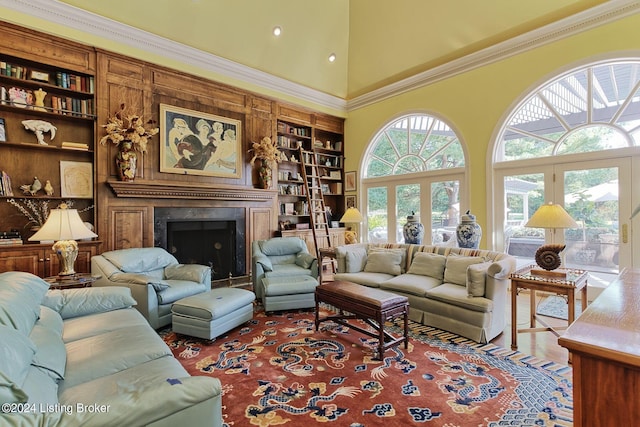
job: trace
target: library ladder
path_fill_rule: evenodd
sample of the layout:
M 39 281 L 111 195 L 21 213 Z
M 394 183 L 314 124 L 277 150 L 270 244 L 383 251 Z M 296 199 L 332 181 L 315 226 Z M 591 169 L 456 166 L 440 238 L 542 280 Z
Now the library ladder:
M 327 219 L 325 202 L 324 200 L 315 150 L 312 151 L 304 150 L 301 146 L 300 151 L 300 159 L 303 178 L 309 210 L 310 224 L 314 241 L 315 253 L 319 263 L 319 268 L 322 269 L 322 258 L 320 254 L 320 248 L 328 248 L 332 246 Z

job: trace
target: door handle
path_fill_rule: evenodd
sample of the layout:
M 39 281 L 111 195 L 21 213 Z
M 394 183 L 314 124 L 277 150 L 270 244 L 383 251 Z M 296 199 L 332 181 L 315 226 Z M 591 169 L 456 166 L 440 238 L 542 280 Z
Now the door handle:
M 621 229 L 622 237 L 622 242 L 624 243 L 628 243 L 628 223 L 627 225 L 626 223 L 622 225 L 622 231 Z

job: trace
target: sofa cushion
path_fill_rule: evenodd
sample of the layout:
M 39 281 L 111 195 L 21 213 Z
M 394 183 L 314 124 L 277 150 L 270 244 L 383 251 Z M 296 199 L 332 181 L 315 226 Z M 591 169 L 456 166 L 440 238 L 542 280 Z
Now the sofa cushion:
M 159 336 L 151 330 L 149 324 L 123 328 L 67 343 L 67 367 L 63 386 L 68 387 L 128 369 L 142 363 L 162 357 L 171 355 L 171 351 Z
M 482 262 L 484 263 L 473 264 L 468 266 L 467 271 L 467 278 L 466 285 L 467 291 L 469 296 L 473 296 L 478 297 L 484 296 L 485 292 L 485 286 L 487 270 L 492 263 L 493 262 Z
M 66 360 L 66 349 L 62 337 L 43 325 L 38 321 L 30 333 L 29 337 L 36 346 L 36 351 L 31 363 L 32 366 L 41 368 L 52 378 L 57 381 L 58 380 L 64 379 Z
M 401 270 L 402 254 L 397 251 L 370 251 L 368 255 L 364 270 L 366 272 L 374 272 L 395 275 L 401 274 Z
M 182 280 L 166 280 L 169 287 L 157 293 L 157 299 L 160 304 L 167 304 L 172 303 L 182 298 L 203 292 L 207 290 L 206 286 L 204 284 L 197 282 Z
M 135 326 L 149 326 L 148 322 L 140 312 L 134 308 L 123 309 L 94 314 L 90 316 L 77 317 L 65 320 L 62 340 L 66 343 L 97 335 L 102 334 L 119 329 L 124 329 Z
M 27 394 L 29 403 L 36 403 L 39 409 L 42 404 L 44 409 L 44 404 L 55 404 L 59 403 L 58 396 L 58 381 L 50 376 L 50 372 L 44 369 L 32 366 L 29 370 L 23 386 L 20 388 Z
M 432 277 L 441 281 L 444 279 L 444 274 L 447 257 L 442 255 L 424 252 L 419 252 L 415 254 L 408 272 L 412 274 Z
M 30 273 L 20 272 L 6 272 L 0 274 L 0 325 L 4 325 L 9 326 L 19 331 L 25 335 L 28 335 L 36 321 L 40 313 L 40 304 L 50 285 L 42 279 Z
M 209 268 L 205 266 L 196 264 L 173 264 L 165 267 L 165 279 L 170 280 L 188 280 L 193 281 L 198 283 L 202 283 L 204 279 L 205 275 L 205 270 Z
M 312 275 L 311 269 L 306 269 L 294 263 L 290 264 L 278 264 L 274 265 L 272 271 L 265 272 L 265 277 L 271 278 L 276 277 L 289 276 Z
M 395 277 L 381 283 L 379 288 L 386 290 L 406 293 L 422 297 L 426 296 L 426 291 L 442 284 L 441 280 L 429 276 L 413 274 L 409 272 Z
M 338 273 L 334 274 L 334 280 L 338 280 L 347 281 L 371 287 L 379 288 L 381 283 L 382 283 L 396 276 L 384 273 L 367 272 L 363 272 L 351 273 Z
M 258 242 L 262 253 L 270 257 L 275 256 L 296 254 L 299 252 L 308 252 L 304 242 L 300 239 L 296 237 L 283 237 L 279 238 L 274 238 Z
M 64 319 L 131 307 L 137 303 L 131 295 L 130 289 L 126 287 L 114 286 L 100 287 L 84 288 L 61 290 L 52 290 L 48 292 L 43 300 L 42 304 L 51 308 L 60 313 L 61 317 Z
M 363 247 L 357 247 L 346 251 L 345 256 L 345 261 L 346 273 L 354 273 L 364 271 L 365 266 L 367 261 L 367 250 Z
M 489 312 L 493 311 L 493 301 L 483 297 L 469 297 L 466 290 L 466 287 L 450 283 L 445 283 L 426 292 L 427 298 L 435 300 L 474 311 L 481 312 Z
M 476 257 L 458 256 L 451 253 L 447 258 L 444 276 L 444 283 L 452 283 L 466 288 L 467 276 L 467 269 L 469 265 L 480 263 L 484 261 L 484 258 L 480 257 Z
M 374 253 L 379 252 L 381 253 L 400 254 L 401 258 L 400 263 L 400 270 L 401 268 L 400 274 L 404 273 L 406 272 L 407 256 L 407 250 L 404 248 L 390 248 L 374 247 L 370 247 L 368 251 L 368 255 Z
M 34 343 L 26 336 L 10 326 L 0 325 L 0 360 L 0 403 L 4 403 L 25 402 L 27 396 L 20 388 L 26 377 L 32 360 L 36 350 Z
M 170 264 L 179 264 L 175 257 L 162 248 L 156 247 L 149 248 L 135 248 L 115 250 L 102 253 L 102 256 L 108 260 L 122 271 L 129 273 L 137 273 L 160 269 L 165 267 Z
M 309 253 L 298 253 L 296 256 L 295 263 L 299 266 L 306 269 L 309 269 L 313 263 L 313 262 L 316 258 L 312 255 Z

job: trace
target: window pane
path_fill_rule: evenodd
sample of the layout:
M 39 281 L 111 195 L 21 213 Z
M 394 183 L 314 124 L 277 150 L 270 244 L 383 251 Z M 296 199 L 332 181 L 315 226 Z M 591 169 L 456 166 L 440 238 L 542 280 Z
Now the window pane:
M 375 188 L 369 188 L 367 192 L 367 199 L 368 203 L 367 210 L 368 241 L 371 243 L 380 243 L 387 242 L 387 223 L 388 219 L 387 208 L 387 200 L 388 200 L 386 187 L 379 187 Z
M 432 215 L 431 228 L 432 244 L 436 244 L 440 245 L 455 242 L 456 236 L 455 231 L 460 217 L 459 206 L 459 193 L 460 183 L 457 181 L 449 181 L 435 182 L 431 184 L 431 207 Z
M 543 173 L 535 174 L 506 176 L 504 180 L 504 187 L 506 220 L 504 224 L 504 246 L 507 253 L 516 257 L 519 265 L 534 263 L 535 252 L 545 241 L 545 229 L 529 228 L 524 226 L 528 220 L 544 202 L 544 180 Z
M 407 221 L 407 216 L 415 214 L 419 216 L 420 206 L 420 185 L 416 184 L 411 184 L 407 185 L 400 185 L 396 187 L 396 202 L 397 200 L 396 213 L 397 222 L 396 231 L 396 243 L 405 243 L 404 239 L 403 228 L 404 225 Z

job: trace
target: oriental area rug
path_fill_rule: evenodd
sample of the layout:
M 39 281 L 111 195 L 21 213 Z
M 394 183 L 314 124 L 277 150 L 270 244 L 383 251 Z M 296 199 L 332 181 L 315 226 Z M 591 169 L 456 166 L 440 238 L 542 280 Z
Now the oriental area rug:
M 374 360 L 376 340 L 332 322 L 322 322 L 319 332 L 315 331 L 313 310 L 268 314 L 260 311 L 255 312 L 253 320 L 213 340 L 202 340 L 175 333 L 168 329 L 159 332 L 175 356 L 191 375 L 210 375 L 220 379 L 223 389 L 223 421 L 225 426 L 306 426 L 313 425 L 358 427 L 422 425 L 437 426 L 572 426 L 573 400 L 570 368 L 538 359 L 489 344 L 479 344 L 456 335 L 411 322 L 409 348 L 405 350 L 403 345 L 386 351 L 383 360 Z M 401 334 L 400 324 L 385 325 L 392 332 Z M 365 328 L 365 322 L 350 320 Z

